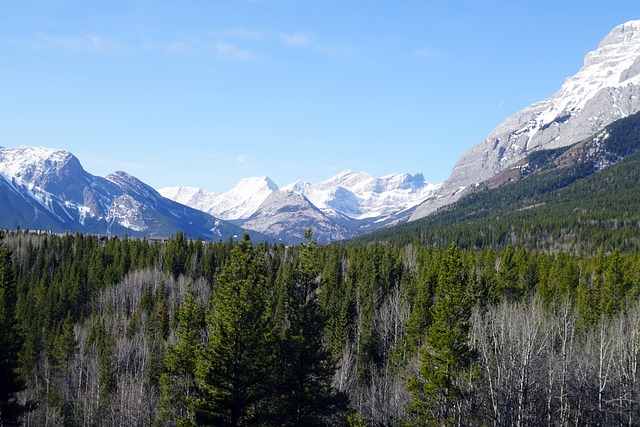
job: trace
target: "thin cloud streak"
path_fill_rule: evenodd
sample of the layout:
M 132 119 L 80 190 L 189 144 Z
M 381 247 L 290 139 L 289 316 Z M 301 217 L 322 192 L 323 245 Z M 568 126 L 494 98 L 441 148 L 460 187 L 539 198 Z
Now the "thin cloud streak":
M 7 45 L 13 45 L 36 50 L 54 50 L 75 51 L 98 52 L 106 52 L 115 50 L 121 48 L 118 44 L 114 42 L 107 37 L 94 34 L 57 36 L 42 34 L 33 38 L 21 39 L 0 39 L 0 43 Z
M 222 41 L 217 41 L 215 44 L 215 49 L 218 54 L 222 57 L 237 61 L 250 61 L 254 59 L 254 56 L 250 52 L 240 48 L 232 44 Z
M 312 45 L 314 37 L 310 35 L 302 33 L 296 33 L 294 34 L 280 34 L 279 37 L 280 41 L 285 45 L 289 47 L 302 47 Z

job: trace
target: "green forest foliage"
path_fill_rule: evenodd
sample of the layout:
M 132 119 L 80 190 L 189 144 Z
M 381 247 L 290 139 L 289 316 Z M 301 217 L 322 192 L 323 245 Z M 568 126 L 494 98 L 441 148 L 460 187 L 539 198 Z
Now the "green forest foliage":
M 495 189 L 479 189 L 470 193 L 455 203 L 423 219 L 361 237 L 362 242 L 387 241 L 400 245 L 417 242 L 442 248 L 453 242 L 466 249 L 481 248 L 526 248 L 538 251 L 570 251 L 577 254 L 594 255 L 603 249 L 608 252 L 615 250 L 634 251 L 640 244 L 638 229 L 640 225 L 640 136 L 640 113 L 613 123 L 605 129 L 606 139 L 599 136 L 571 147 L 535 152 L 528 156 L 525 163 L 530 171 L 524 178 Z M 555 160 L 570 151 L 573 156 L 557 165 Z
M 640 318 L 640 256 L 633 251 L 600 249 L 593 255 L 539 251 L 511 246 L 465 249 L 454 243 L 441 248 L 414 242 L 404 245 L 357 242 L 320 246 L 310 237 L 296 246 L 254 244 L 249 241 L 214 243 L 189 240 L 181 232 L 164 244 L 142 240 L 75 235 L 42 235 L 20 231 L 5 234 L 0 245 L 0 288 L 3 349 L 0 365 L 3 375 L 1 410 L 5 426 L 21 418 L 23 425 L 459 425 L 634 425 L 639 418 Z
M 0 233 L 0 425 L 307 426 L 333 425 L 368 426 L 438 426 L 640 425 L 640 239 L 640 116 L 632 116 L 607 128 L 608 137 L 561 149 L 538 152 L 529 157 L 524 178 L 492 190 L 477 191 L 431 217 L 352 241 L 318 246 L 310 230 L 297 246 L 253 243 L 247 234 L 240 242 L 203 242 L 178 233 L 165 242 L 71 234 L 56 235 L 19 231 Z

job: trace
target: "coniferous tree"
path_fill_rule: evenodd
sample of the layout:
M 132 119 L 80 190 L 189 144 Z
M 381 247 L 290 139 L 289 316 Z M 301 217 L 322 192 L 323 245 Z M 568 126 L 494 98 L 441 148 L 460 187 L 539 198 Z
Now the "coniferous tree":
M 195 302 L 189 284 L 182 304 L 177 313 L 178 320 L 177 343 L 167 349 L 164 365 L 164 371 L 160 378 L 160 384 L 162 395 L 162 417 L 169 422 L 182 426 L 195 425 L 195 405 L 199 396 L 195 379 L 197 357 L 202 347 L 201 339 L 204 322 L 204 311 Z
M 279 391 L 271 406 L 274 413 L 274 422 L 278 425 L 287 426 L 315 426 L 327 424 L 331 417 L 337 418 L 346 407 L 344 397 L 331 389 L 331 382 L 334 371 L 329 352 L 323 347 L 322 339 L 324 324 L 324 316 L 318 304 L 318 287 L 320 267 L 318 261 L 316 241 L 312 237 L 311 229 L 304 234 L 307 241 L 301 248 L 300 259 L 288 273 L 285 283 L 286 301 L 284 309 L 283 330 L 281 334 L 279 382 Z
M 460 420 L 460 414 L 456 414 L 455 410 L 464 397 L 460 382 L 460 376 L 469 368 L 473 358 L 473 353 L 468 344 L 468 337 L 472 305 L 466 289 L 467 280 L 459 248 L 452 244 L 445 252 L 440 260 L 438 277 L 435 293 L 435 304 L 432 310 L 432 322 L 426 332 L 425 345 L 420 354 L 421 358 L 420 375 L 411 379 L 408 385 L 414 400 L 408 409 L 416 425 L 431 425 L 436 423 L 442 425 L 452 425 L 456 419 Z
M 217 284 L 212 293 L 211 309 L 205 317 L 209 332 L 208 344 L 201 353 L 196 368 L 196 376 L 202 397 L 197 403 L 196 419 L 199 424 L 229 426 L 258 424 L 265 411 L 265 399 L 272 392 L 274 357 L 276 345 L 276 325 L 270 314 L 267 284 L 264 267 L 246 233 L 244 239 L 233 248 L 221 274 L 216 277 Z
M 22 415 L 24 411 L 24 407 L 18 403 L 16 397 L 17 393 L 23 389 L 24 385 L 18 373 L 18 354 L 22 340 L 17 328 L 15 312 L 17 298 L 16 293 L 16 285 L 14 277 L 10 250 L 6 245 L 0 244 L 0 425 L 7 426 L 19 424 Z

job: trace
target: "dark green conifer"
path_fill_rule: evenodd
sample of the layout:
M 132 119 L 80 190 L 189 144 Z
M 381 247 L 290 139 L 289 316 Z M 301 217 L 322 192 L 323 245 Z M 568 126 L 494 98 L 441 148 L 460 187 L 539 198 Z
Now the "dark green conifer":
M 196 304 L 189 285 L 184 299 L 177 313 L 178 321 L 177 340 L 176 344 L 168 348 L 165 356 L 164 371 L 160 378 L 160 386 L 162 394 L 161 410 L 163 419 L 181 426 L 195 425 L 195 405 L 200 396 L 196 384 L 195 374 L 198 355 L 202 348 L 201 338 L 204 324 L 204 310 Z
M 458 246 L 452 245 L 445 252 L 440 260 L 437 284 L 435 291 L 435 304 L 432 309 L 432 322 L 426 331 L 425 346 L 421 352 L 420 376 L 410 379 L 409 386 L 413 399 L 409 410 L 415 425 L 452 425 L 459 415 L 454 413 L 455 406 L 463 397 L 458 377 L 468 370 L 473 359 L 473 353 L 468 344 L 468 336 L 472 304 L 466 289 L 467 279 Z
M 318 303 L 318 288 L 320 269 L 318 259 L 316 242 L 309 230 L 305 235 L 307 242 L 301 246 L 299 259 L 287 271 L 285 282 L 285 306 L 279 360 L 278 391 L 270 404 L 273 415 L 272 424 L 286 426 L 316 426 L 328 424 L 330 420 L 339 418 L 346 408 L 345 397 L 331 389 L 331 382 L 334 371 L 329 352 L 323 347 L 322 339 L 325 320 Z
M 24 385 L 18 373 L 18 353 L 22 344 L 22 340 L 17 328 L 17 323 L 15 312 L 17 299 L 15 282 L 10 251 L 6 245 L 0 244 L 0 425 L 7 426 L 18 425 L 25 408 L 17 402 L 16 395 L 23 389 Z
M 204 425 L 231 426 L 259 424 L 262 414 L 266 412 L 265 399 L 273 390 L 273 372 L 277 333 L 274 321 L 270 314 L 267 284 L 263 264 L 246 233 L 244 239 L 234 246 L 221 274 L 216 277 L 217 285 L 213 291 L 210 311 L 206 314 L 206 321 L 209 331 L 208 343 L 201 353 L 196 369 L 196 376 L 202 397 L 197 403 L 197 422 Z

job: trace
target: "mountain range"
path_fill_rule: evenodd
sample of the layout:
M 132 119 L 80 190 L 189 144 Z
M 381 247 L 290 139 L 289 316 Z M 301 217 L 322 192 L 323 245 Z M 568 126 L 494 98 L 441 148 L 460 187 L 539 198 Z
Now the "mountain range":
M 0 148 L 0 209 L 1 227 L 7 229 L 21 228 L 35 230 L 83 232 L 88 233 L 150 237 L 166 237 L 182 230 L 191 237 L 211 240 L 226 239 L 243 234 L 244 230 L 237 226 L 162 197 L 158 192 L 131 175 L 120 171 L 109 175 L 105 178 L 94 176 L 84 170 L 76 157 L 66 151 L 37 147 L 24 146 L 16 149 Z
M 450 176 L 435 193 L 412 213 L 410 220 L 416 220 L 425 217 L 439 208 L 455 201 L 471 189 L 521 160 L 529 153 L 539 150 L 568 146 L 591 136 L 615 121 L 640 111 L 640 21 L 630 21 L 616 27 L 604 38 L 596 49 L 585 56 L 584 65 L 574 76 L 567 78 L 561 88 L 548 99 L 538 102 L 510 116 L 490 133 L 485 140 L 475 145 L 461 156 L 454 167 Z
M 450 211 L 463 196 L 498 187 L 539 171 L 530 165 L 548 157 L 534 155 L 568 147 L 595 138 L 606 139 L 602 132 L 608 126 L 640 111 L 640 21 L 631 21 L 614 28 L 602 41 L 596 49 L 585 56 L 584 65 L 574 76 L 568 78 L 555 94 L 512 115 L 494 129 L 486 138 L 463 154 L 454 167 L 449 178 L 442 184 L 429 184 L 421 174 L 393 174 L 378 179 L 364 172 L 344 171 L 324 181 L 314 184 L 299 181 L 281 188 L 268 177 L 248 177 L 226 193 L 210 193 L 201 188 L 171 187 L 156 190 L 125 172 L 116 172 L 104 178 L 94 176 L 84 170 L 76 157 L 65 151 L 34 147 L 0 148 L 0 227 L 40 229 L 153 237 L 166 237 L 180 230 L 191 237 L 211 240 L 235 238 L 248 229 L 253 239 L 296 244 L 310 227 L 320 242 L 341 240 L 405 222 L 413 222 L 442 210 Z
M 465 248 L 504 247 L 526 247 L 537 251 L 600 254 L 616 251 L 636 251 L 640 241 L 638 230 L 640 217 L 640 112 L 613 123 L 594 135 L 570 146 L 536 151 L 479 185 L 455 202 L 440 209 L 425 218 L 359 237 L 367 241 L 389 241 L 400 244 L 417 241 L 431 245 L 445 245 L 454 242 Z
M 208 192 L 200 188 L 186 187 L 169 187 L 158 190 L 163 196 L 251 230 L 258 231 L 285 242 L 297 242 L 303 238 L 305 230 L 311 227 L 320 243 L 350 238 L 408 216 L 413 209 L 431 195 L 439 186 L 426 182 L 422 174 L 392 174 L 377 179 L 366 173 L 346 170 L 324 181 L 315 184 L 299 181 L 280 188 L 269 177 L 254 177 L 244 179 L 230 191 L 220 194 Z
M 267 177 L 244 179 L 230 191 L 219 195 L 194 188 L 170 188 L 157 191 L 133 176 L 119 170 L 103 178 L 92 175 L 83 169 L 79 160 L 69 152 L 48 148 L 23 146 L 16 149 L 0 148 L 0 227 L 7 229 L 19 228 L 60 232 L 64 231 L 145 237 L 168 237 L 181 230 L 190 237 L 211 240 L 236 238 L 248 230 L 253 239 L 273 242 L 296 243 L 303 239 L 305 231 L 312 228 L 317 239 L 321 242 L 340 240 L 361 234 L 408 212 L 427 197 L 437 186 L 426 183 L 421 175 L 398 174 L 376 179 L 365 173 L 344 172 L 318 184 L 298 182 L 281 189 Z

